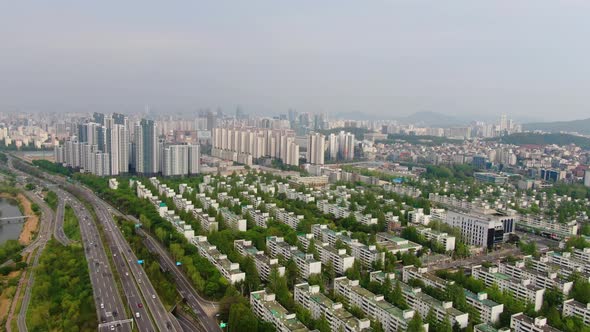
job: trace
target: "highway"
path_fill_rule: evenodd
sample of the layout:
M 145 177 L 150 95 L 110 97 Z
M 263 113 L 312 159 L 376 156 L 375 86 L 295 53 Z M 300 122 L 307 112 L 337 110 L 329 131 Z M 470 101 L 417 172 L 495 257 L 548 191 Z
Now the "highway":
M 215 318 L 209 316 L 204 308 L 208 306 L 213 308 L 215 313 L 217 310 L 217 303 L 211 302 L 201 298 L 184 274 L 176 265 L 176 263 L 172 258 L 168 252 L 164 249 L 160 243 L 143 230 L 139 229 L 138 233 L 145 237 L 145 241 L 146 247 L 152 252 L 158 254 L 161 266 L 172 273 L 176 282 L 177 288 L 179 292 L 186 301 L 186 303 L 198 317 L 206 331 L 221 331 L 215 319 Z
M 154 319 L 156 325 L 160 331 L 183 331 L 180 325 L 174 316 L 166 310 L 149 279 L 144 275 L 142 266 L 138 262 L 138 258 L 131 249 L 112 217 L 112 210 L 106 203 L 94 195 L 87 192 L 86 198 L 91 202 L 104 226 L 106 234 L 109 234 L 115 246 L 118 250 L 118 260 L 121 262 L 116 265 L 125 263 L 129 270 L 130 275 L 137 281 L 137 285 L 144 299 L 143 303 L 149 310 Z
M 53 224 L 54 216 L 53 212 L 45 202 L 34 194 L 30 195 L 27 193 L 26 195 L 34 202 L 38 204 L 42 210 L 42 214 L 40 222 L 40 231 L 35 241 L 34 241 L 23 251 L 30 254 L 36 249 L 38 249 L 34 255 L 29 255 L 27 261 L 30 266 L 28 268 L 26 274 L 28 278 L 20 280 L 18 288 L 15 294 L 15 298 L 18 298 L 18 294 L 20 294 L 20 289 L 26 282 L 25 293 L 23 297 L 19 314 L 17 320 L 17 324 L 19 332 L 24 332 L 28 331 L 26 324 L 26 315 L 30 301 L 33 282 L 34 284 L 34 268 L 38 265 L 40 256 L 47 243 L 51 238 L 52 224 Z M 10 324 L 12 319 L 12 315 L 16 309 L 17 301 L 14 301 L 11 308 L 11 312 L 7 321 L 7 331 L 11 332 Z
M 58 196 L 69 202 L 73 209 L 78 219 L 83 243 L 92 285 L 99 324 L 108 324 L 101 328 L 102 331 L 107 331 L 111 325 L 118 331 L 131 331 L 131 327 L 129 323 L 123 323 L 117 322 L 125 319 L 125 308 L 117 288 L 114 276 L 111 269 L 105 249 L 99 235 L 97 226 L 92 220 L 92 215 L 80 201 L 68 192 L 56 187 L 54 190 Z
M 53 231 L 55 239 L 65 246 L 69 245 L 71 242 L 69 238 L 66 235 L 63 228 L 65 211 L 66 200 L 62 197 L 58 195 L 58 204 L 55 215 L 54 231 Z
M 38 179 L 39 185 L 52 189 L 58 197 L 60 204 L 64 204 L 66 200 L 70 203 L 79 221 L 82 240 L 86 259 L 88 266 L 99 323 L 106 323 L 98 331 L 109 331 L 113 325 L 114 330 L 126 332 L 131 331 L 131 322 L 121 322 L 119 327 L 117 321 L 125 318 L 125 310 L 117 289 L 116 284 L 95 223 L 89 211 L 72 195 L 56 186 L 52 186 L 43 179 Z M 42 245 L 37 252 L 39 256 L 45 244 L 51 237 L 52 233 L 58 234 L 69 242 L 63 231 L 63 212 L 61 219 L 60 228 L 54 221 L 53 213 L 41 198 L 35 197 L 35 201 L 43 210 L 43 214 L 49 216 L 49 222 L 42 223 L 42 230 L 45 225 L 46 229 L 34 242 Z M 26 331 L 26 304 L 23 300 L 23 304 L 20 314 L 24 318 L 19 317 L 19 331 Z M 26 174 L 19 170 L 12 170 L 24 176 L 30 177 L 32 174 Z M 32 283 L 30 279 L 27 289 L 30 294 Z M 140 329 L 140 331 L 155 331 L 152 329 Z M 12 166 L 12 159 L 9 159 L 9 165 Z

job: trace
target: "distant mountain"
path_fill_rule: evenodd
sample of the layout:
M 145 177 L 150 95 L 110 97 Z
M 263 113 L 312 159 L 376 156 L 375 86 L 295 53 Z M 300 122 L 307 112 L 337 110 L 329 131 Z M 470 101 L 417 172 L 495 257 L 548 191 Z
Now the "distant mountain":
M 539 130 L 549 132 L 575 132 L 586 135 L 590 135 L 590 118 L 587 119 L 570 121 L 547 122 L 523 124 L 523 129 L 530 131 Z
M 441 113 L 429 111 L 420 111 L 406 117 L 400 118 L 399 117 L 398 121 L 405 124 L 414 124 L 419 126 L 438 127 L 447 127 L 463 125 L 466 123 L 452 116 L 446 115 Z

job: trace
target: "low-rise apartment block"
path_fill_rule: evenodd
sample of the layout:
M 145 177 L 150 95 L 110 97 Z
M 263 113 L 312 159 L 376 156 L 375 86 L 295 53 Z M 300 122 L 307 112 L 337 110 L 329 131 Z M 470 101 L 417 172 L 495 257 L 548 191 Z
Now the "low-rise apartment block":
M 448 316 L 452 324 L 456 324 L 462 328 L 466 327 L 468 323 L 468 314 L 460 311 L 456 309 L 452 306 L 453 302 L 444 302 L 436 299 L 429 295 L 424 293 L 419 287 L 412 287 L 405 283 L 400 281 L 399 283 L 402 290 L 402 294 L 406 302 L 411 308 L 420 313 L 421 317 L 426 317 L 431 309 L 435 313 L 437 321 L 441 322 Z M 375 271 L 370 274 L 370 281 L 382 282 L 387 278 L 392 280 L 391 287 L 395 287 L 396 283 L 394 274 L 387 274 L 380 271 Z
M 393 254 L 400 253 L 415 252 L 422 249 L 422 245 L 413 242 L 393 235 L 393 234 L 385 232 L 380 232 L 382 233 L 377 233 L 376 237 L 377 241 L 377 245 L 383 248 L 389 252 Z
M 590 325 L 590 303 L 586 303 L 586 304 L 578 302 L 573 299 L 570 299 L 563 302 L 563 316 L 572 316 L 580 318 L 585 324 Z
M 515 332 L 558 332 L 561 331 L 548 325 L 545 317 L 541 317 L 532 318 L 521 313 L 518 313 L 511 316 L 510 328 Z
M 354 263 L 354 257 L 347 254 L 347 249 L 337 249 L 328 243 L 320 243 L 319 241 L 315 241 L 314 235 L 310 233 L 311 234 L 299 235 L 298 237 L 300 242 L 306 251 L 313 240 L 315 247 L 318 252 L 320 259 L 323 264 L 328 264 L 329 261 L 332 265 L 335 273 L 339 275 L 344 275 L 345 271 L 352 267 Z
M 339 240 L 350 248 L 353 256 L 366 266 L 371 266 L 375 262 L 383 263 L 385 253 L 378 251 L 375 245 L 368 246 L 361 243 L 356 239 L 352 239 L 347 232 L 342 231 L 338 232 L 331 230 L 325 225 L 316 224 L 312 226 L 312 232 L 315 238 L 323 242 L 326 242 L 333 246 Z
M 487 293 L 481 292 L 476 294 L 468 290 L 464 289 L 464 291 L 467 303 L 474 307 L 479 313 L 481 321 L 485 323 L 495 324 L 500 320 L 500 314 L 504 311 L 504 306 L 489 299 Z
M 200 255 L 208 259 L 221 273 L 231 284 L 245 280 L 245 273 L 240 270 L 238 263 L 234 263 L 228 260 L 226 255 L 221 253 L 215 246 L 210 244 L 205 236 L 197 236 L 193 238 L 192 242 L 198 249 Z
M 534 269 L 528 269 L 526 261 L 522 260 L 521 261 L 511 262 L 502 262 L 498 264 L 499 272 L 508 275 L 517 280 L 529 279 L 532 285 L 547 289 L 554 288 L 566 295 L 569 293 L 573 286 L 573 282 L 559 276 L 557 272 L 540 272 Z
M 250 301 L 251 307 L 256 316 L 265 321 L 272 323 L 278 332 L 305 332 L 310 330 L 306 326 L 297 319 L 295 313 L 288 313 L 286 309 L 279 304 L 276 300 L 275 294 L 268 293 L 264 290 L 260 291 L 250 293 Z
M 271 272 L 273 268 L 276 268 L 279 275 L 284 277 L 285 271 L 285 267 L 280 266 L 277 258 L 271 258 L 265 255 L 263 251 L 258 250 L 255 246 L 253 246 L 251 241 L 243 240 L 235 240 L 234 245 L 235 249 L 243 256 L 247 256 L 252 257 L 259 273 L 260 278 L 263 280 L 268 281 Z
M 350 280 L 345 277 L 339 277 L 334 280 L 334 293 L 343 296 L 351 306 L 355 306 L 359 308 L 369 317 L 380 322 L 383 328 L 387 332 L 395 332 L 407 329 L 408 323 L 415 314 L 415 310 L 403 310 L 385 301 L 383 295 L 377 295 L 360 286 L 358 280 Z M 424 324 L 425 331 L 428 331 L 428 324 Z
M 422 235 L 425 239 L 430 241 L 434 241 L 439 244 L 447 251 L 451 251 L 455 249 L 456 238 L 446 233 L 437 231 L 430 228 L 424 227 L 417 227 L 417 232 Z
M 267 247 L 272 257 L 277 258 L 279 254 L 285 259 L 293 259 L 297 266 L 300 276 L 306 280 L 311 276 L 309 275 L 321 273 L 321 261 L 316 261 L 312 254 L 307 254 L 302 252 L 295 246 L 290 245 L 281 237 L 271 236 L 266 238 Z
M 310 311 L 313 318 L 318 319 L 325 317 L 329 324 L 332 331 L 359 332 L 370 331 L 370 321 L 367 319 L 359 319 L 355 317 L 343 307 L 342 303 L 334 302 L 326 296 L 320 292 L 320 287 L 317 285 L 310 285 L 306 283 L 301 283 L 294 286 L 294 295 L 295 301 Z
M 535 311 L 541 310 L 545 289 L 532 285 L 530 279 L 526 279 L 518 280 L 508 275 L 499 272 L 498 267 L 492 266 L 494 267 L 485 268 L 479 265 L 477 265 L 472 267 L 471 271 L 474 278 L 482 280 L 487 286 L 491 286 L 494 284 L 498 285 L 499 289 L 509 291 L 518 299 L 532 303 L 534 306 Z
M 403 267 L 402 272 L 402 278 L 403 282 L 408 283 L 412 279 L 417 279 L 422 281 L 425 285 L 443 290 L 446 290 L 447 285 L 454 284 L 454 281 L 448 281 L 439 277 L 432 273 L 428 271 L 428 268 L 424 267 L 417 268 L 412 265 L 408 265 Z

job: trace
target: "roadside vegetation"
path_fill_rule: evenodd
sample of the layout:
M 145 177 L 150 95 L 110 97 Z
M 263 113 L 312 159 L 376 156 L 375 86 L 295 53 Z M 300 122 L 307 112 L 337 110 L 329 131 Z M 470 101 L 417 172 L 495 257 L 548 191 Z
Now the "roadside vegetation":
M 55 211 L 57 209 L 58 201 L 58 197 L 56 193 L 52 191 L 47 191 L 44 199 L 48 206 Z
M 79 225 L 79 221 L 73 209 L 70 205 L 65 206 L 64 219 L 64 227 L 63 225 L 65 235 L 72 241 L 80 241 L 81 239 L 80 229 Z
M 35 280 L 32 291 L 31 300 L 27 315 L 27 325 L 30 331 L 96 331 L 97 320 L 91 284 L 86 261 L 82 247 L 76 246 L 63 246 L 52 238 L 48 243 L 40 257 L 39 265 L 35 270 Z

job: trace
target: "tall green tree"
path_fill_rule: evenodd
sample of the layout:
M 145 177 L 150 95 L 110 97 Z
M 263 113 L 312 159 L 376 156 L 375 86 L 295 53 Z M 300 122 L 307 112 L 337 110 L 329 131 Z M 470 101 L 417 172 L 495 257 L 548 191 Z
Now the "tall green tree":
M 419 313 L 415 312 L 414 316 L 412 318 L 408 323 L 407 330 L 405 331 L 410 332 L 425 332 L 424 324 L 422 319 Z
M 258 320 L 252 311 L 245 305 L 241 303 L 231 305 L 228 323 L 228 331 L 245 332 L 258 332 Z

